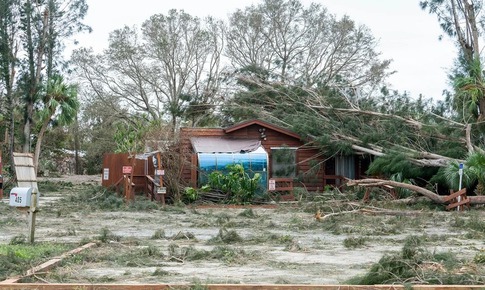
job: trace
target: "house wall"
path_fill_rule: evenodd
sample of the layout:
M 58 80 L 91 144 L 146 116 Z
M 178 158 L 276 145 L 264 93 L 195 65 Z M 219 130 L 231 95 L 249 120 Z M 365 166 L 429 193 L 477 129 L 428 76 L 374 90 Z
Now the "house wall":
M 324 179 L 323 160 L 318 149 L 305 146 L 303 142 L 296 138 L 260 124 L 252 124 L 227 133 L 223 129 L 217 128 L 181 128 L 181 136 L 182 146 L 191 152 L 193 151 L 190 141 L 190 137 L 222 137 L 236 139 L 259 139 L 262 141 L 262 145 L 268 153 L 269 157 L 269 171 L 268 179 L 271 178 L 271 148 L 285 146 L 298 148 L 296 153 L 297 163 L 297 177 L 294 183 L 294 187 L 304 187 L 311 191 L 323 190 L 324 184 Z M 196 154 L 192 154 L 191 159 L 186 161 L 182 175 L 184 180 L 190 181 L 191 186 L 196 186 L 197 176 L 197 158 Z M 261 135 L 260 129 L 264 128 L 265 139 L 261 139 Z

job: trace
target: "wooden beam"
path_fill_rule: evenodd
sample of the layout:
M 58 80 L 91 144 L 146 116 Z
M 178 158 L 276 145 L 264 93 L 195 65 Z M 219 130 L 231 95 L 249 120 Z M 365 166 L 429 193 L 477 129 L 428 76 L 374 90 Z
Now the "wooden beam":
M 458 191 L 453 193 L 453 192 L 449 195 L 443 198 L 444 202 L 448 202 L 464 194 L 466 194 L 466 188 L 464 188 Z
M 460 206 L 467 204 L 471 203 L 470 202 L 470 201 L 467 197 L 467 199 L 462 200 L 459 202 L 453 203 L 447 206 L 446 209 L 449 210 L 457 207 Z

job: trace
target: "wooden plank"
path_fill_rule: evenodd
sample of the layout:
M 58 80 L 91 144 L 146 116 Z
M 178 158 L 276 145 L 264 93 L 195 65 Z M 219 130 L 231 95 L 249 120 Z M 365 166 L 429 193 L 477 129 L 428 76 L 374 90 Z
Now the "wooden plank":
M 272 190 L 268 190 L 271 191 L 292 191 L 294 189 L 291 185 L 291 187 L 276 187 L 276 189 Z
M 11 284 L 0 284 L 0 289 L 23 289 L 28 290 L 32 289 L 45 290 L 49 290 L 53 289 L 58 290 L 76 290 L 80 289 L 87 290 L 109 290 L 113 289 L 126 290 L 144 290 L 189 289 L 190 284 L 92 284 L 88 283 L 70 284 L 54 283 L 50 284 L 30 283 L 17 284 L 13 283 Z M 387 290 L 403 290 L 408 289 L 408 286 L 398 285 L 370 285 L 366 286 L 360 285 L 324 285 L 280 284 L 208 284 L 203 287 L 210 290 L 265 290 L 269 289 L 276 290 L 291 290 L 295 289 L 308 290 Z M 412 290 L 469 290 L 484 289 L 484 285 L 413 285 Z
M 446 209 L 449 210 L 465 204 L 469 204 L 470 202 L 469 198 L 465 199 L 459 202 L 453 203 L 447 206 Z
M 466 188 L 464 188 L 447 196 L 445 196 L 443 200 L 446 202 L 448 202 L 453 199 L 464 194 L 466 194 Z

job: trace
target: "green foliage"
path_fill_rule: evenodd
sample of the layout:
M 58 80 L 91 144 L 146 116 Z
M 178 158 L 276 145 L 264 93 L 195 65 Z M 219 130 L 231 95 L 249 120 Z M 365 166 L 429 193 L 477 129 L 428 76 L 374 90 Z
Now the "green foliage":
M 410 196 L 414 193 L 411 190 L 403 188 L 396 188 L 394 189 L 398 196 L 398 198 L 405 198 Z M 398 182 L 411 184 L 412 182 L 412 180 L 406 179 L 404 179 L 401 172 L 391 175 L 390 180 Z
M 409 157 L 404 154 L 396 153 L 392 153 L 381 157 L 377 157 L 370 165 L 366 173 L 370 175 L 384 175 L 390 176 L 394 174 L 400 174 L 402 178 L 412 178 L 420 176 L 421 172 L 420 168 L 414 165 L 409 161 Z
M 213 237 L 207 242 L 210 244 L 229 244 L 241 242 L 243 241 L 243 239 L 236 231 L 232 230 L 228 230 L 224 228 L 222 228 L 221 230 L 220 228 L 218 235 L 214 237 Z
M 162 239 L 166 238 L 166 237 L 165 233 L 163 229 L 159 229 L 158 231 L 157 229 L 151 237 L 151 239 Z
M 226 174 L 219 171 L 214 171 L 209 174 L 208 179 L 208 185 L 211 189 L 221 191 L 229 194 L 231 203 L 246 203 L 251 201 L 255 195 L 258 189 L 261 176 L 257 173 L 251 178 L 248 173 L 245 172 L 244 168 L 240 163 L 226 166 L 228 173 Z
M 115 151 L 116 153 L 125 152 L 143 152 L 144 148 L 144 134 L 148 131 L 149 125 L 141 118 L 138 119 L 132 119 L 133 123 L 121 122 L 117 123 L 114 138 L 117 147 Z
M 0 245 L 0 280 L 4 280 L 10 276 L 21 274 L 33 265 L 40 263 L 47 259 L 58 255 L 70 249 L 70 245 L 66 244 L 44 243 L 29 244 L 12 242 L 8 245 Z
M 473 275 L 460 273 L 459 269 L 463 266 L 463 261 L 459 260 L 452 252 L 429 252 L 426 248 L 422 246 L 423 241 L 423 237 L 411 236 L 406 239 L 401 252 L 393 254 L 387 254 L 371 267 L 368 273 L 361 277 L 354 277 L 348 282 L 352 284 L 363 285 L 390 284 L 411 283 L 470 285 L 482 284 L 485 280 L 481 277 L 477 277 Z
M 359 248 L 365 246 L 367 239 L 364 237 L 347 237 L 343 242 L 343 243 L 345 247 L 350 249 L 355 248 Z
M 257 216 L 254 211 L 250 208 L 249 209 L 245 209 L 245 210 L 238 214 L 238 216 L 250 218 L 256 218 Z
M 189 203 L 193 202 L 197 200 L 199 196 L 198 190 L 194 188 L 190 187 L 186 187 L 184 191 L 184 201 L 186 201 Z M 203 190 L 205 189 L 200 189 Z
M 107 243 L 111 241 L 120 241 L 121 239 L 121 237 L 116 235 L 111 232 L 108 228 L 105 227 L 101 229 L 99 236 L 95 237 L 98 238 L 96 239 L 103 243 Z
M 478 253 L 474 256 L 473 261 L 474 262 L 478 264 L 485 264 L 485 252 L 480 252 Z
M 476 151 L 469 153 L 464 163 L 462 181 L 462 187 L 471 187 L 474 183 L 478 181 L 481 186 L 485 186 L 485 154 L 480 151 Z M 459 182 L 460 178 L 459 171 L 459 161 L 453 160 L 443 169 L 442 173 L 448 184 L 450 188 L 457 190 L 459 187 Z

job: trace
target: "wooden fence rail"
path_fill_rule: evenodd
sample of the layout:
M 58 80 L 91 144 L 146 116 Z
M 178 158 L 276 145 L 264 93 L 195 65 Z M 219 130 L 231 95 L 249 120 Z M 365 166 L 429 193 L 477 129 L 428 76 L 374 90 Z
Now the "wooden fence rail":
M 466 188 L 464 188 L 456 192 L 453 192 L 453 190 L 450 190 L 450 195 L 446 196 L 444 199 L 445 203 L 449 203 L 451 204 L 447 205 L 446 210 L 452 210 L 456 209 L 460 211 L 464 210 L 464 207 L 470 208 L 470 199 L 467 197 L 466 192 Z

